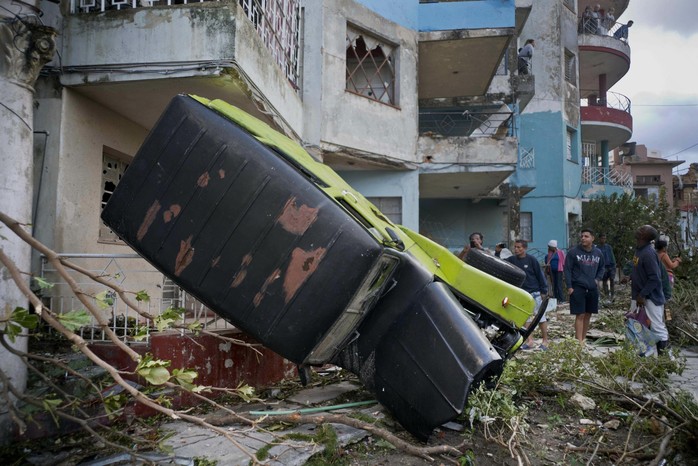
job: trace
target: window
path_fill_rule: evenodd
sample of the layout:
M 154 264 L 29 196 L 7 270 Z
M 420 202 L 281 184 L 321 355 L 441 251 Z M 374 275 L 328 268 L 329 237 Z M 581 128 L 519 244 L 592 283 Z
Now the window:
M 566 135 L 566 159 L 573 162 L 578 163 L 578 151 L 576 137 L 576 131 L 570 128 L 567 128 Z
M 636 176 L 636 183 L 639 184 L 660 184 L 661 182 L 661 177 L 658 175 L 640 175 Z
M 398 225 L 402 224 L 402 197 L 367 197 L 367 199 L 377 207 L 389 220 Z
M 533 241 L 532 232 L 532 212 L 520 212 L 520 239 L 527 241 Z
M 576 86 L 576 76 L 577 72 L 576 65 L 576 56 L 569 50 L 565 49 L 565 61 L 564 66 L 565 76 L 565 80 L 571 84 Z
M 373 100 L 392 105 L 396 105 L 395 87 L 394 46 L 363 32 L 348 26 L 346 40 L 346 90 Z
M 100 213 L 106 205 L 128 166 L 129 157 L 114 150 L 104 146 L 103 153 L 102 190 L 101 206 Z M 100 225 L 98 242 L 106 242 L 115 243 L 120 241 L 117 235 L 103 223 L 100 220 Z

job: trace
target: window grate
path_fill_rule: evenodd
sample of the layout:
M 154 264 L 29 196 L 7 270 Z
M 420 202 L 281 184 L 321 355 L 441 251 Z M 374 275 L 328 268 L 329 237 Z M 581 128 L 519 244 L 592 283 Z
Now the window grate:
M 395 46 L 348 26 L 346 40 L 347 44 L 346 51 L 346 90 L 351 92 L 385 104 L 396 105 L 395 88 L 395 75 L 394 58 Z

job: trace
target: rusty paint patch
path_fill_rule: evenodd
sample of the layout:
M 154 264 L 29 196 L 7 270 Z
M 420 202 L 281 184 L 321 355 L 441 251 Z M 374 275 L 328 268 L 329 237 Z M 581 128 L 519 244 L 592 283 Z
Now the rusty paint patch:
M 220 179 L 224 179 L 226 174 L 225 170 L 224 169 L 220 169 L 219 168 L 218 173 Z
M 180 249 L 178 254 L 177 254 L 175 266 L 175 275 L 178 276 L 189 266 L 193 259 L 194 255 L 194 248 L 191 247 L 193 236 L 194 235 L 190 235 L 185 241 L 180 241 Z
M 292 197 L 287 201 L 281 214 L 276 221 L 287 231 L 297 235 L 302 235 L 316 221 L 319 209 L 310 207 L 306 205 L 296 206 L 296 198 Z
M 235 288 L 241 284 L 244 280 L 246 276 L 247 272 L 247 268 L 252 261 L 252 257 L 250 254 L 246 254 L 242 259 L 239 271 L 236 273 L 231 284 L 231 288 Z
M 165 222 L 166 223 L 170 222 L 172 219 L 177 217 L 181 211 L 181 207 L 177 204 L 172 204 L 169 209 L 163 213 L 163 218 Z
M 303 284 L 315 271 L 323 258 L 327 248 L 317 248 L 313 250 L 307 251 L 296 247 L 291 254 L 291 258 L 286 271 L 283 288 L 285 295 L 285 303 L 288 303 Z
M 253 300 L 254 307 L 258 307 L 261 303 L 263 299 L 266 294 L 266 291 L 270 285 L 274 283 L 280 276 L 280 269 L 275 269 L 267 278 L 262 286 L 260 290 L 255 296 Z
M 200 176 L 197 181 L 197 185 L 202 188 L 207 186 L 210 180 L 210 176 L 208 172 L 206 172 L 201 175 Z
M 145 216 L 143 221 L 140 226 L 137 233 L 137 240 L 141 241 L 147 233 L 150 227 L 154 221 L 161 207 L 161 206 L 158 200 L 155 200 L 151 206 L 148 210 Z

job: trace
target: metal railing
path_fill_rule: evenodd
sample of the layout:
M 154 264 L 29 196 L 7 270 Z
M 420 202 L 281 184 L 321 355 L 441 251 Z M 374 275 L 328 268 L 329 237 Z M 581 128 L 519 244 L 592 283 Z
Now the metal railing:
M 140 289 L 129 289 L 130 292 L 136 292 L 145 287 L 150 299 L 137 301 L 134 294 L 130 300 L 137 303 L 137 311 L 131 308 L 110 288 L 95 281 L 82 273 L 67 268 L 71 280 L 84 294 L 90 296 L 96 308 L 103 310 L 102 317 L 109 322 L 110 329 L 124 341 L 131 341 L 139 329 L 146 329 L 146 336 L 143 342 L 148 341 L 150 330 L 154 327 L 154 323 L 137 312 L 142 311 L 157 317 L 170 308 L 184 309 L 183 320 L 177 323 L 190 323 L 197 322 L 206 330 L 220 330 L 234 327 L 231 325 L 149 265 L 137 254 L 112 254 L 60 253 L 59 256 L 68 260 L 94 275 L 123 287 L 130 288 L 135 284 Z M 42 255 L 40 275 L 42 279 L 53 285 L 50 289 L 41 291 L 42 303 L 55 313 L 62 314 L 86 308 L 69 287 L 68 281 Z M 93 315 L 90 323 L 79 329 L 78 334 L 89 342 L 108 340 L 104 331 Z
M 479 137 L 505 136 L 510 134 L 513 117 L 513 112 L 476 112 L 465 110 L 467 111 L 427 111 L 419 113 L 419 135 L 438 135 L 452 137 L 458 136 Z
M 519 168 L 530 169 L 535 167 L 535 148 L 525 148 L 520 146 L 519 151 L 520 149 L 519 158 Z
M 580 15 L 578 18 L 578 33 L 605 36 L 609 36 L 622 41 L 628 44 L 628 37 L 621 37 L 624 35 L 629 35 L 629 30 L 627 34 L 618 33 L 620 37 L 616 37 L 616 32 L 627 24 L 604 18 L 588 18 Z
M 632 176 L 628 173 L 615 168 L 591 167 L 587 166 L 582 169 L 582 184 L 603 185 L 608 185 L 617 186 L 625 188 L 632 188 L 633 186 Z
M 588 96 L 581 99 L 581 106 L 595 106 L 611 108 L 623 111 L 627 113 L 631 113 L 631 100 L 626 96 L 619 93 L 607 91 L 605 98 L 599 94 L 596 90 L 582 90 L 582 94 Z
M 237 0 L 246 16 L 253 24 L 258 34 L 294 88 L 299 89 L 300 73 L 300 37 L 301 23 L 300 0 Z M 70 14 L 89 13 L 96 13 L 114 10 L 138 8 L 161 7 L 188 5 L 218 0 L 70 0 Z

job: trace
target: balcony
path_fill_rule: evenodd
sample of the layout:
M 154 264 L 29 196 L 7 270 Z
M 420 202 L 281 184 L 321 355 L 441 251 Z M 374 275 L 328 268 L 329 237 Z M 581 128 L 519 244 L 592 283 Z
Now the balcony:
M 579 76 L 581 89 L 609 89 L 619 81 L 628 71 L 630 67 L 630 47 L 628 41 L 614 38 L 613 34 L 622 24 L 617 22 L 606 34 L 601 34 L 594 29 L 590 29 L 580 18 L 578 39 L 579 55 Z
M 418 150 L 423 162 L 420 167 L 420 198 L 463 199 L 479 199 L 497 196 L 492 194 L 494 189 L 516 170 L 518 158 L 518 140 L 511 136 L 513 114 L 498 107 L 486 112 L 473 112 L 460 110 L 420 111 L 420 136 L 418 140 Z
M 419 62 L 418 75 L 420 99 L 451 98 L 465 96 L 479 96 L 485 94 L 515 33 L 516 27 L 516 9 L 514 0 L 481 0 L 479 1 L 455 1 L 422 3 L 419 7 Z
M 221 98 L 270 123 L 275 123 L 269 115 L 277 109 L 296 125 L 302 124 L 302 103 L 295 91 L 298 87 L 300 72 L 300 0 L 281 2 L 263 2 L 259 0 L 241 0 L 234 2 L 168 0 L 70 0 L 71 15 L 66 16 L 61 55 L 61 84 L 149 129 L 172 97 L 183 92 L 204 95 L 209 98 Z
M 603 95 L 596 94 L 592 91 L 581 91 L 588 97 L 581 99 L 582 139 L 586 141 L 595 141 L 599 144 L 603 141 L 607 141 L 606 150 L 610 151 L 628 141 L 632 135 L 632 120 L 630 99 L 620 93 L 608 92 Z
M 609 196 L 614 193 L 619 194 L 628 193 L 632 193 L 633 185 L 631 174 L 615 167 L 608 168 L 589 166 L 582 167 L 582 193 L 581 197 L 589 199 L 601 196 Z

